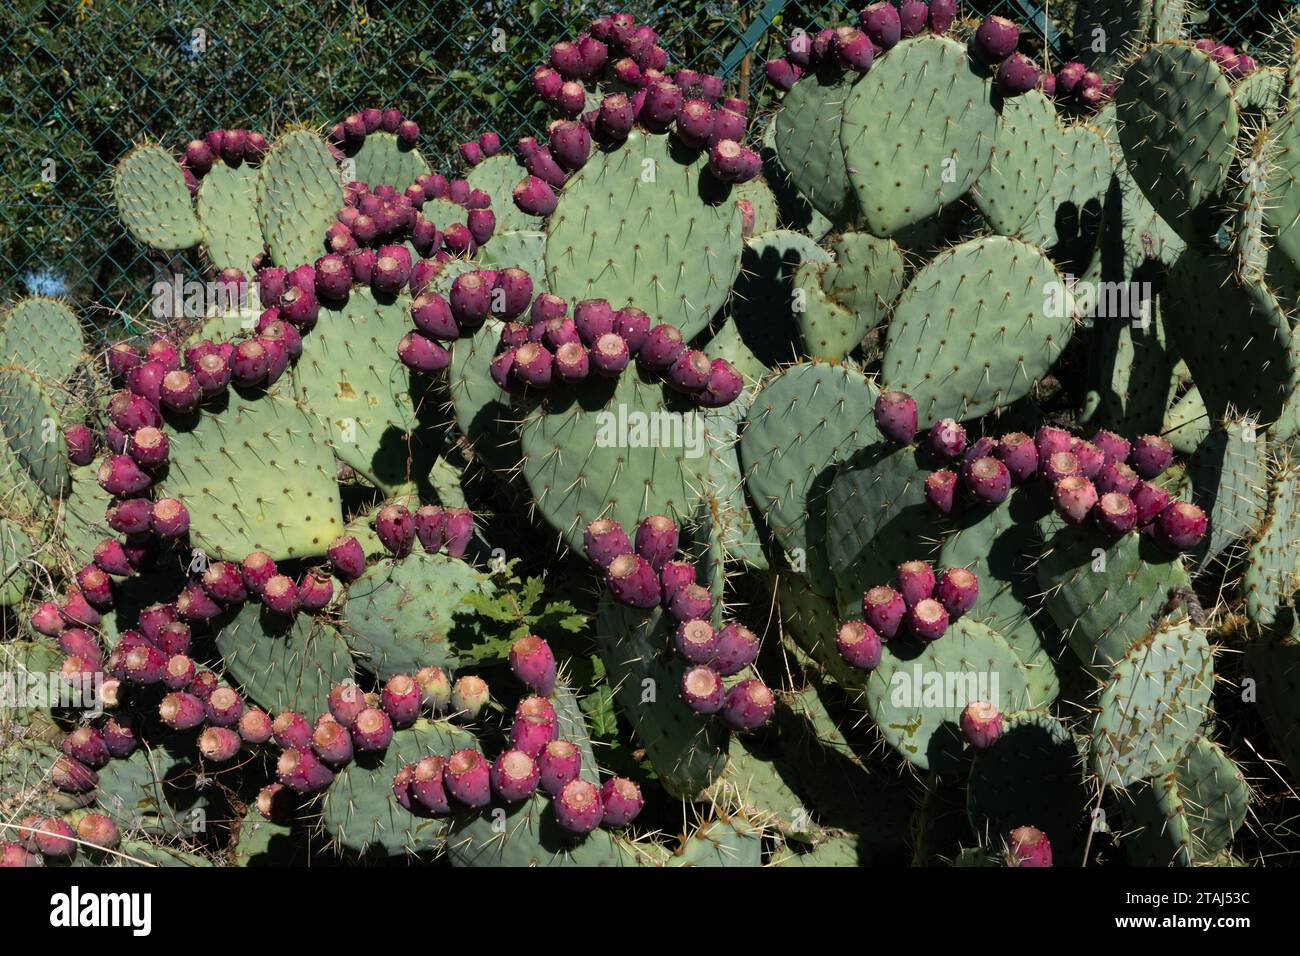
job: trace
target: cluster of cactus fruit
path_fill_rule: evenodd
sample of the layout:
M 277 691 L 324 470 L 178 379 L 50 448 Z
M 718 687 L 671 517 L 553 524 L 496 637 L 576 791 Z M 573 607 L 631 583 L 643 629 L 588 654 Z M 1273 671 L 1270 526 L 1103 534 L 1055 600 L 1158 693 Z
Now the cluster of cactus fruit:
M 1243 52 L 1186 36 L 1179 2 L 1078 3 L 1081 62 L 1040 63 L 1022 28 L 1004 18 L 966 19 L 954 0 L 872 3 L 851 24 L 793 33 L 766 67 L 776 111 L 759 129 L 723 80 L 676 64 L 653 28 L 621 13 L 598 19 L 527 76 L 555 121 L 510 147 L 490 131 L 459 144 L 463 179 L 430 168 L 416 123 L 394 107 L 352 113 L 328 132 L 215 130 L 174 152 L 144 143 L 120 161 L 112 184 L 125 227 L 138 242 L 168 254 L 198 248 L 217 307 L 156 313 L 151 334 L 94 348 L 65 303 L 27 299 L 0 316 L 0 588 L 6 673 L 39 674 L 94 698 L 0 711 L 0 865 L 288 863 L 297 850 L 345 862 L 404 856 L 463 865 L 952 865 L 1227 864 L 1251 858 L 1247 774 L 1274 757 L 1300 776 L 1293 680 L 1300 525 L 1300 350 L 1292 331 L 1300 297 L 1300 45 L 1284 25 Z M 1261 721 L 1249 754 L 1235 750 L 1233 720 Z M 1229 687 L 1249 677 L 1259 692 L 1244 708 Z M 224 822 L 205 831 L 186 823 L 195 809 Z

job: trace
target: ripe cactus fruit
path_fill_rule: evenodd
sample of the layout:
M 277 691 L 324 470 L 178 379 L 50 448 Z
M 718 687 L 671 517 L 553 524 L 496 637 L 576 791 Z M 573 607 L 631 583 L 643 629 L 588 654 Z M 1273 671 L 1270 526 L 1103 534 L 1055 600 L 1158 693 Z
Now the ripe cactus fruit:
M 546 641 L 536 635 L 528 635 L 518 640 L 512 645 L 509 655 L 510 667 L 516 678 L 536 693 L 548 698 L 553 693 L 556 677 L 556 662 L 554 654 Z
M 862 621 L 852 620 L 842 625 L 837 634 L 836 645 L 841 657 L 851 666 L 871 671 L 880 664 L 883 650 L 880 638 L 873 629 Z
M 656 571 L 660 571 L 665 563 L 670 560 L 677 551 L 679 540 L 679 531 L 675 522 L 663 515 L 653 515 L 644 519 L 639 525 L 636 531 L 634 545 L 635 553 L 646 560 Z
M 908 627 L 912 634 L 920 640 L 928 642 L 937 640 L 943 636 L 949 626 L 949 615 L 942 603 L 932 598 L 926 598 L 919 601 L 910 608 L 907 615 Z
M 635 782 L 623 777 L 612 777 L 601 786 L 602 824 L 607 827 L 623 827 L 633 822 L 644 807 L 644 799 L 640 789 Z
M 1160 511 L 1157 520 L 1157 532 L 1161 541 L 1175 551 L 1188 551 L 1199 545 L 1207 530 L 1207 516 L 1201 508 L 1189 502 L 1178 501 L 1170 504 Z
M 942 469 L 928 475 L 925 481 L 925 495 L 927 500 L 939 513 L 947 515 L 951 513 L 954 507 L 957 484 L 957 475 L 949 469 Z
M 972 459 L 963 466 L 962 473 L 966 486 L 976 498 L 990 504 L 997 504 L 1005 500 L 1010 491 L 1011 483 L 1011 475 L 1006 463 L 989 455 Z
M 299 794 L 310 794 L 323 789 L 333 782 L 334 774 L 311 750 L 305 748 L 291 747 L 283 752 L 277 761 L 277 777 L 284 786 Z
M 705 618 L 710 615 L 713 604 L 712 594 L 701 585 L 690 583 L 680 587 L 668 603 L 668 610 L 673 619 L 679 622 Z
M 532 756 L 518 749 L 509 749 L 498 756 L 491 769 L 490 778 L 493 792 L 501 799 L 507 802 L 517 802 L 525 799 L 535 791 L 538 785 L 540 774 L 538 767 Z
M 478 751 L 468 748 L 457 751 L 450 756 L 444 769 L 443 778 L 445 787 L 450 796 L 467 807 L 484 807 L 491 801 L 491 772 L 488 763 Z
M 547 742 L 536 756 L 540 785 L 543 790 L 552 796 L 557 796 L 566 784 L 578 778 L 581 767 L 581 750 L 570 741 L 557 739 Z
M 726 692 L 721 713 L 726 724 L 736 730 L 753 730 L 765 724 L 772 714 L 775 704 L 775 699 L 770 689 L 760 679 L 751 678 L 740 681 Z
M 862 603 L 863 616 L 867 624 L 885 641 L 896 635 L 907 614 L 907 604 L 902 594 L 887 586 L 876 586 L 864 593 Z
M 681 694 L 683 699 L 695 713 L 708 714 L 716 713 L 722 708 L 724 688 L 720 675 L 709 666 L 699 665 L 687 669 L 682 675 Z
M 1001 736 L 1003 723 L 1002 716 L 995 705 L 987 701 L 974 701 L 967 704 L 961 713 L 960 726 L 965 739 L 977 750 L 985 750 L 992 746 Z
M 1080 475 L 1073 475 L 1056 480 L 1052 490 L 1052 499 L 1057 513 L 1069 523 L 1076 524 L 1082 523 L 1097 503 L 1098 499 L 1097 491 L 1092 482 Z
M 418 718 L 422 704 L 421 690 L 409 675 L 400 674 L 394 676 L 387 681 L 381 694 L 381 706 L 396 727 L 410 726 Z
M 1121 535 L 1135 529 L 1137 525 L 1138 512 L 1136 507 L 1128 496 L 1120 492 L 1112 491 L 1101 494 L 1093 512 L 1098 527 L 1108 534 Z
M 553 804 L 555 817 L 560 826 L 568 832 L 579 835 L 584 835 L 596 829 L 602 821 L 604 812 L 600 792 L 594 784 L 579 778 L 566 783 L 555 798 Z
M 756 660 L 760 649 L 760 641 L 753 631 L 738 622 L 731 622 L 724 627 L 717 633 L 714 667 L 723 677 L 737 674 Z
M 313 731 L 312 750 L 325 764 L 337 768 L 350 762 L 354 755 L 354 743 L 347 728 L 328 716 L 323 716 Z
M 538 755 L 547 744 L 558 737 L 558 722 L 555 710 L 547 699 L 535 696 L 523 699 L 517 706 L 514 719 L 510 732 L 510 741 L 512 746 L 534 756 Z
M 606 582 L 615 599 L 630 606 L 648 610 L 658 605 L 662 596 L 658 578 L 652 566 L 643 558 L 635 554 L 621 553 L 611 559 L 606 570 Z M 698 617 L 702 615 L 694 614 L 689 617 Z
M 210 726 L 200 735 L 198 743 L 199 750 L 204 759 L 217 763 L 222 763 L 232 760 L 238 753 L 243 743 L 238 733 L 225 727 L 214 727 Z
M 907 607 L 913 607 L 920 601 L 933 596 L 936 580 L 933 569 L 927 562 L 916 560 L 905 562 L 898 567 L 896 574 L 899 593 Z
M 1173 458 L 1173 446 L 1168 440 L 1156 435 L 1143 435 L 1134 442 L 1129 461 L 1138 476 L 1148 481 L 1157 477 L 1169 467 Z
M 364 551 L 355 537 L 349 536 L 340 536 L 331 543 L 327 553 L 334 572 L 346 580 L 354 580 L 364 573 L 366 564 Z
M 393 725 L 389 717 L 384 711 L 374 707 L 367 707 L 358 714 L 350 727 L 356 751 L 371 753 L 386 750 L 394 734 Z
M 445 782 L 446 760 L 440 756 L 434 755 L 423 758 L 412 767 L 409 783 L 410 796 L 422 807 L 432 813 L 443 814 L 450 812 L 451 808 L 449 797 Z
M 950 620 L 956 620 L 970 611 L 978 600 L 979 592 L 979 583 L 977 577 L 967 569 L 958 567 L 944 570 L 938 578 L 934 593 L 935 597 L 944 607 L 948 614 Z
M 718 637 L 711 625 L 705 620 L 696 619 L 679 623 L 675 633 L 675 646 L 679 654 L 687 661 L 697 664 L 706 664 L 715 660 L 718 644 Z
M 1052 866 L 1052 847 L 1045 833 L 1032 826 L 1020 826 L 1010 832 L 1009 839 L 1009 852 L 1008 861 L 1011 866 L 1040 868 Z
M 903 445 L 911 443 L 917 431 L 918 417 L 916 402 L 908 394 L 898 391 L 881 392 L 872 410 L 876 424 L 883 435 L 890 440 Z
M 350 728 L 356 719 L 368 706 L 364 692 L 355 682 L 350 681 L 333 686 L 327 696 L 327 704 L 330 714 L 340 725 Z

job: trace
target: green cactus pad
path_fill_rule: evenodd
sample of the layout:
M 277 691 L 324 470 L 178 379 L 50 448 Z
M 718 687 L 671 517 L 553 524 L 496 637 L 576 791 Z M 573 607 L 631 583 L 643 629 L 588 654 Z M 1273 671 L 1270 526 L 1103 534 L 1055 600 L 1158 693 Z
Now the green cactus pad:
M 1148 638 L 1133 645 L 1115 667 L 1100 696 L 1092 734 L 1092 767 L 1104 784 L 1121 788 L 1139 780 L 1148 779 L 1172 768 L 1195 737 L 1207 715 L 1213 679 L 1212 654 L 1204 633 L 1185 620 L 1164 626 Z
M 1064 272 L 1082 274 L 1093 254 L 1103 224 L 1103 206 L 1114 175 L 1116 162 L 1104 138 L 1098 130 L 1084 126 L 1066 126 L 1056 140 L 1056 167 L 1046 193 L 1036 205 L 1019 234 L 1026 241 L 1050 250 Z
M 817 361 L 788 367 L 768 380 L 754 399 L 742 428 L 739 446 L 740 462 L 751 501 L 765 520 L 768 529 L 797 562 L 804 558 L 810 582 L 826 597 L 833 594 L 821 529 L 827 526 L 826 500 L 836 465 L 849 459 L 854 452 L 883 440 L 872 417 L 877 390 L 860 371 Z
M 544 228 L 545 222 L 543 218 L 524 213 L 514 202 L 512 192 L 514 186 L 528 174 L 510 150 L 505 150 L 487 158 L 469 170 L 465 177 L 471 189 L 479 189 L 491 196 L 491 207 L 496 220 L 496 239 L 500 233 L 517 231 L 536 232 Z
M 502 231 L 498 229 L 479 253 L 482 263 L 499 269 L 519 267 L 541 282 L 545 274 L 545 261 L 546 233 L 530 230 Z
M 42 297 L 33 297 L 20 300 L 0 316 L 0 355 L 6 363 L 22 367 L 48 381 L 67 382 L 85 362 L 86 345 L 79 318 L 63 300 Z
M 520 460 L 519 437 L 513 425 L 521 413 L 512 410 L 510 396 L 499 388 L 490 376 L 490 364 L 495 355 L 503 323 L 496 319 L 489 319 L 473 336 L 460 338 L 451 346 L 452 357 L 447 380 L 458 429 L 473 448 L 475 456 L 493 469 L 504 472 L 516 468 Z
M 1270 482 L 1267 518 L 1249 546 L 1242 584 L 1245 595 L 1245 610 L 1248 617 L 1260 625 L 1271 626 L 1277 621 L 1279 607 L 1291 601 L 1297 585 L 1300 562 L 1294 543 L 1300 536 L 1300 472 L 1290 462 L 1284 461 L 1278 467 Z
M 1210 433 L 1210 417 L 1197 387 L 1193 386 L 1166 412 L 1160 433 L 1169 439 L 1177 452 L 1189 456 Z
M 16 460 L 45 495 L 59 498 L 68 492 L 71 482 L 67 446 L 58 409 L 59 404 L 52 390 L 48 388 L 32 373 L 17 367 L 0 368 L 0 432 Z
M 197 213 L 204 227 L 203 245 L 215 269 L 238 268 L 250 277 L 253 273 L 252 262 L 263 253 L 263 239 L 259 217 L 258 198 L 259 170 L 245 164 L 234 168 L 217 162 L 201 181 L 197 197 Z
M 90 554 L 97 543 L 106 537 L 115 534 L 106 523 L 105 514 L 113 499 L 97 482 L 97 471 L 102 459 L 96 459 L 92 464 L 71 469 L 71 490 L 61 503 L 59 530 L 63 543 L 71 554 L 84 556 Z
M 400 193 L 419 176 L 430 172 L 429 166 L 417 149 L 408 149 L 401 147 L 395 134 L 379 130 L 366 135 L 359 150 L 342 162 L 345 174 L 355 172 L 348 179 L 367 183 L 372 188 L 380 184 L 391 184 Z
M 449 826 L 448 819 L 416 816 L 395 801 L 392 789 L 393 779 L 403 767 L 432 755 L 448 756 L 459 749 L 481 749 L 472 734 L 447 722 L 420 720 L 410 728 L 396 731 L 387 749 L 381 754 L 361 755 L 338 772 L 320 803 L 320 824 L 326 836 L 339 846 L 354 853 L 372 856 L 398 856 L 406 854 L 435 853 L 443 850 Z
M 1066 161 L 1060 150 L 1062 134 L 1053 103 L 1045 94 L 1035 90 L 1005 101 L 1001 113 L 994 151 L 989 168 L 981 174 L 971 190 L 971 198 L 993 230 L 1001 235 L 1019 235 L 1022 228 L 1035 218 L 1038 207 L 1046 202 L 1059 167 Z
M 1296 266 L 1300 266 L 1300 227 L 1296 224 L 1300 216 L 1300 189 L 1296 188 L 1300 173 L 1300 107 L 1297 103 L 1284 117 L 1272 125 L 1268 132 L 1269 141 L 1268 162 L 1262 173 L 1267 176 L 1268 202 L 1263 209 L 1265 221 L 1277 231 L 1276 244 Z
M 807 357 L 835 362 L 843 359 L 858 347 L 866 333 L 878 325 L 903 289 L 906 264 L 902 252 L 892 240 L 879 238 L 863 233 L 844 233 L 830 244 L 831 259 L 829 263 L 807 262 L 796 273 L 795 286 L 805 294 L 804 309 L 793 311 Z
M 0 515 L 0 607 L 9 607 L 21 601 L 31 580 L 31 563 L 36 551 L 35 541 L 17 524 Z
M 190 542 L 211 556 L 239 561 L 253 550 L 263 550 L 276 560 L 323 555 L 331 541 L 342 532 L 343 522 L 334 460 L 317 424 L 294 403 L 278 396 L 245 397 L 232 388 L 222 399 L 212 402 L 183 428 L 169 429 L 170 455 L 168 473 L 158 487 L 160 496 L 178 497 L 190 510 Z
M 1160 299 L 1154 296 L 1150 301 L 1150 314 L 1145 320 L 1119 317 L 1098 320 L 1093 322 L 1089 369 L 1091 384 L 1085 417 L 1089 425 L 1105 427 L 1122 434 L 1164 433 L 1165 413 L 1174 397 L 1177 382 L 1173 372 L 1179 358 Z
M 780 229 L 780 213 L 776 197 L 771 188 L 762 177 L 757 177 L 737 186 L 735 192 L 736 202 L 749 201 L 754 218 L 754 222 L 750 235 L 755 236 Z
M 991 102 L 991 84 L 978 74 L 962 44 L 941 36 L 921 36 L 902 41 L 883 55 L 853 87 L 844 103 L 841 136 L 844 158 L 864 221 L 872 233 L 882 237 L 926 219 L 964 195 L 989 166 L 1000 119 Z
M 1071 336 L 1073 306 L 1064 281 L 1049 259 L 1034 247 L 1015 239 L 995 236 L 968 241 L 939 256 L 916 275 L 899 300 L 890 323 L 882 368 L 883 386 L 909 393 L 917 402 L 920 427 L 928 427 L 945 416 L 961 420 L 981 415 L 1022 398 L 1053 364 Z
M 1191 587 L 1180 559 L 1161 550 L 1149 537 L 1130 533 L 1116 540 L 1085 526 L 1065 526 L 1056 531 L 1046 543 L 1037 566 L 1037 578 L 1043 593 L 1046 608 L 1080 661 L 1104 674 L 1150 631 L 1153 622 L 1169 598 L 1170 589 Z
M 1079 54 L 1091 70 L 1109 73 L 1134 50 L 1139 48 L 1149 40 L 1153 16 L 1152 0 L 1086 0 L 1075 5 L 1073 32 Z
M 127 759 L 115 759 L 99 770 L 99 784 L 95 794 L 100 811 L 112 819 L 127 840 L 136 834 L 190 838 L 197 832 L 195 824 L 205 824 L 211 800 L 196 784 L 197 747 L 192 737 L 170 736 L 154 744 L 139 746 Z
M 1130 173 L 1157 212 L 1181 235 L 1190 239 L 1198 230 L 1195 214 L 1224 187 L 1232 160 L 1239 122 L 1230 84 L 1210 56 L 1181 40 L 1154 44 L 1128 69 L 1116 96 L 1118 132 Z
M 725 301 L 739 269 L 743 241 L 741 217 L 730 188 L 707 174 L 705 153 L 678 146 L 668 137 L 634 131 L 623 145 L 609 152 L 597 152 L 564 186 L 557 207 L 547 221 L 546 282 L 553 293 L 569 300 L 606 298 L 617 308 L 629 302 L 648 313 L 653 321 L 675 324 L 688 340 L 700 332 Z
M 461 630 L 471 629 L 469 609 L 460 607 L 467 594 L 490 594 L 493 589 L 490 578 L 460 559 L 417 551 L 401 560 L 382 560 L 369 566 L 363 576 L 349 586 L 342 631 L 360 666 L 384 680 L 398 673 L 413 674 L 424 666 L 457 667 L 460 663 L 455 640 Z
M 739 561 L 754 570 L 765 570 L 769 564 L 744 489 L 736 440 L 738 420 L 748 409 L 748 399 L 743 394 L 737 402 L 708 416 L 710 436 L 714 449 L 709 468 L 701 477 L 702 483 L 693 536 L 700 543 L 694 560 L 716 572 L 708 574 L 708 580 L 721 591 L 724 577 L 723 567 L 727 561 Z M 721 594 L 716 594 L 715 613 L 720 614 L 722 609 Z
M 1235 541 L 1260 527 L 1267 512 L 1268 444 L 1264 434 L 1249 420 L 1229 420 L 1211 432 L 1188 461 L 1187 473 L 1192 485 L 1195 502 L 1205 511 L 1208 519 L 1208 530 L 1201 558 L 1202 567 Z
M 1073 865 L 1080 849 L 1078 837 L 1085 814 L 1086 795 L 1080 757 L 1073 737 L 1061 722 L 1045 713 L 1004 714 L 1002 734 L 990 748 L 976 752 L 968 787 L 968 807 L 973 828 L 982 845 L 995 845 L 1000 838 L 1028 821 L 1048 835 L 1055 865 Z
M 764 366 L 771 368 L 797 360 L 801 354 L 798 330 L 793 309 L 795 299 L 793 278 L 802 263 L 829 263 L 829 254 L 807 236 L 786 230 L 778 230 L 756 236 L 746 241 L 739 275 L 728 307 L 732 315 L 734 329 L 747 351 Z
M 664 611 L 657 609 L 648 615 L 614 603 L 607 595 L 602 597 L 596 620 L 597 645 L 619 707 L 639 739 L 661 782 L 671 794 L 691 800 L 721 774 L 726 767 L 729 733 L 722 721 L 694 713 L 679 697 L 684 660 L 672 651 L 671 623 Z
M 1258 705 L 1271 741 L 1294 778 L 1300 778 L 1300 644 L 1293 629 L 1290 634 L 1265 632 L 1247 642 L 1242 677 L 1253 681 L 1253 693 L 1249 699 Z
M 114 176 L 114 194 L 123 223 L 136 239 L 151 248 L 168 251 L 188 249 L 203 240 L 202 225 L 193 210 L 190 193 L 177 160 L 166 150 L 159 146 L 142 146 L 133 150 L 119 163 Z
M 274 261 L 290 269 L 313 262 L 325 251 L 325 233 L 344 203 L 338 168 L 326 145 L 314 132 L 296 129 L 277 140 L 262 160 L 259 184 L 259 205 L 264 239 Z
M 808 73 L 785 95 L 773 124 L 775 154 L 782 170 L 800 197 L 833 224 L 851 219 L 856 207 L 856 200 L 840 144 L 845 104 L 858 77 L 856 73 L 829 69 Z
M 644 381 L 631 366 L 614 381 L 592 378 L 575 387 L 556 386 L 545 403 L 522 422 L 520 437 L 523 476 L 541 514 L 575 551 L 583 552 L 582 537 L 588 523 L 600 517 L 611 517 L 629 530 L 646 515 L 664 514 L 683 522 L 694 513 L 702 473 L 709 467 L 710 441 L 704 418 L 688 400 L 662 385 Z
M 347 644 L 332 625 L 305 613 L 290 618 L 264 609 L 258 602 L 248 602 L 231 618 L 221 623 L 215 639 L 228 675 L 240 685 L 247 695 L 272 714 L 290 710 L 302 713 L 310 719 L 327 710 L 327 696 L 331 687 L 353 676 L 353 663 Z

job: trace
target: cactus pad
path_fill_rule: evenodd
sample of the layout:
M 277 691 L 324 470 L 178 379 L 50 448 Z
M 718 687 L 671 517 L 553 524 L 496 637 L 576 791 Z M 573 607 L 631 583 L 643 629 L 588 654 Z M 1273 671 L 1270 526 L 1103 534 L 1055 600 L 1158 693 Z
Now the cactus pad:
M 141 146 L 127 155 L 117 167 L 114 180 L 114 194 L 123 223 L 135 238 L 150 248 L 171 251 L 188 249 L 203 240 L 202 225 L 194 212 L 183 172 L 175 158 L 160 146 Z
M 305 263 L 313 263 L 324 251 L 325 233 L 343 204 L 343 194 L 338 170 L 326 144 L 313 133 L 306 130 L 296 130 L 286 134 L 276 141 L 262 161 L 259 184 L 259 204 L 264 240 L 275 262 L 291 269 Z
M 245 165 L 234 168 L 217 162 L 200 182 L 196 206 L 204 230 L 203 245 L 215 269 L 236 268 L 248 275 L 252 274 L 252 262 L 264 252 L 258 205 L 258 169 Z
M 845 102 L 858 75 L 831 69 L 811 73 L 785 94 L 773 124 L 775 153 L 782 169 L 797 192 L 821 215 L 833 223 L 848 220 L 856 210 L 856 201 L 840 144 Z
M 21 300 L 0 316 L 0 355 L 6 363 L 19 366 L 49 381 L 64 382 L 71 378 L 82 365 L 86 346 L 80 321 L 64 301 L 42 297 L 33 297 Z
M 0 431 L 17 461 L 44 494 L 51 497 L 61 497 L 70 488 L 71 478 L 67 447 L 54 393 L 33 374 L 21 368 L 0 367 Z
M 794 312 L 806 355 L 811 358 L 839 361 L 855 350 L 867 333 L 881 322 L 904 286 L 905 260 L 899 247 L 890 239 L 880 239 L 865 233 L 844 233 L 831 242 L 832 259 L 827 263 L 807 262 L 797 271 L 795 284 L 805 295 L 804 308 Z

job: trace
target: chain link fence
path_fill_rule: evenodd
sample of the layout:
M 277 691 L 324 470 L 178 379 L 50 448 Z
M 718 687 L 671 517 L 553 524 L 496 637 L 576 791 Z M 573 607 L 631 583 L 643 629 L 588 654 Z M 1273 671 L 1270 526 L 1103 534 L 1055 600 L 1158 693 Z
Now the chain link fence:
M 118 224 L 110 192 L 111 167 L 135 141 L 151 137 L 173 148 L 213 127 L 272 130 L 292 121 L 324 126 L 363 106 L 396 104 L 421 124 L 423 151 L 437 167 L 453 169 L 457 144 L 489 128 L 511 139 L 538 132 L 543 119 L 526 78 L 550 45 L 610 9 L 599 3 L 490 0 L 476 4 L 450 3 L 224 0 L 75 0 L 63 4 L 9 0 L 0 14 L 0 57 L 11 70 L 0 88 L 0 108 L 7 120 L 0 129 L 0 278 L 6 298 L 28 293 L 68 295 L 85 308 L 92 304 L 130 311 L 142 304 L 152 276 L 160 267 L 198 270 L 200 263 L 181 257 L 164 265 L 133 241 Z M 618 5 L 655 25 L 676 64 L 726 75 L 730 93 L 766 105 L 761 66 L 791 30 L 844 22 L 860 4 L 755 0 L 694 0 L 667 7 L 642 1 Z M 1070 58 L 1073 0 L 966 0 L 960 7 L 965 17 L 1001 13 L 1029 25 L 1054 59 Z M 1192 31 L 1248 50 L 1291 0 L 1212 0 L 1192 25 Z

